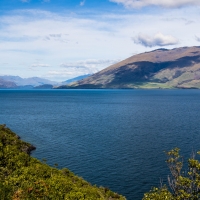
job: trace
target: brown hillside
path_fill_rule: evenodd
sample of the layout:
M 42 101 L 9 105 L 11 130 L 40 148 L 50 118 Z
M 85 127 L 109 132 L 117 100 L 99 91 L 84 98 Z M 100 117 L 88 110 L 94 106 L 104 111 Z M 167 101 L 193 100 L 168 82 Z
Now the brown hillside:
M 170 50 L 164 49 L 159 49 L 149 52 L 142 53 L 128 58 L 120 62 L 110 66 L 99 72 L 82 80 L 75 83 L 70 87 L 81 88 L 200 88 L 200 47 L 182 47 Z

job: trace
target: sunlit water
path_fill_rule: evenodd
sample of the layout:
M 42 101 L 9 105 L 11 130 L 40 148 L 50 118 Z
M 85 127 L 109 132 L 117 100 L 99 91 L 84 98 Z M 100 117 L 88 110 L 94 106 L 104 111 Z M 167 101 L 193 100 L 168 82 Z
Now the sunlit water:
M 53 166 L 56 162 L 60 168 L 67 167 L 76 174 L 82 177 L 93 184 L 101 185 L 126 196 L 128 200 L 136 200 L 142 199 L 144 193 L 150 190 L 152 186 L 159 186 L 161 177 L 165 183 L 169 173 L 165 161 L 166 157 L 163 151 L 168 150 L 174 147 L 180 147 L 185 159 L 189 156 L 193 150 L 200 150 L 200 90 L 28 90 L 0 90 L 0 124 L 4 123 L 20 136 L 24 140 L 30 142 L 38 148 L 31 154 L 39 159 L 46 158 L 48 164 Z

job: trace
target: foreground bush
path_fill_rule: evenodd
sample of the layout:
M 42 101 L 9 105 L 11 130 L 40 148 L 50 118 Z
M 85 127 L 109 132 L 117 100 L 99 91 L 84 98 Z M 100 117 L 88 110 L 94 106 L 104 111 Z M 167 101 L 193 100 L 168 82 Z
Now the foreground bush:
M 66 169 L 59 170 L 51 167 L 30 156 L 30 152 L 35 148 L 28 143 L 21 141 L 17 135 L 4 125 L 0 125 L 0 200 L 40 200 L 38 199 L 46 200 L 85 200 L 83 199 L 92 200 L 116 200 L 114 199 L 124 200 L 125 198 L 118 194 L 113 192 L 106 188 L 93 186 L 81 178 L 74 175 L 70 170 Z
M 143 200 L 196 200 L 200 199 L 200 164 L 199 160 L 195 159 L 195 155 L 193 155 L 193 157 L 188 160 L 188 169 L 186 172 L 182 170 L 183 165 L 183 161 L 182 158 L 179 153 L 180 149 L 176 148 L 166 153 L 168 157 L 167 162 L 169 168 L 171 173 L 171 178 L 169 175 L 168 180 L 169 188 L 166 186 L 159 188 L 154 188 L 149 192 L 145 194 Z M 200 152 L 197 152 L 197 154 L 200 154 Z

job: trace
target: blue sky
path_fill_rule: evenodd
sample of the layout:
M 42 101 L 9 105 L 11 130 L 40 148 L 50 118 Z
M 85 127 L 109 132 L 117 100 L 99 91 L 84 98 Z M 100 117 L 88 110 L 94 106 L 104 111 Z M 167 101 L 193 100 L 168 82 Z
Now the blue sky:
M 200 0 L 178 0 L 174 1 L 168 0 L 104 0 L 100 1 L 90 0 L 0 0 L 0 75 L 12 75 L 24 77 L 24 78 L 36 76 L 52 80 L 61 81 L 81 75 L 90 73 L 94 73 L 109 66 L 114 63 L 136 54 L 159 48 L 174 48 L 184 46 L 200 46 L 200 15 L 199 11 L 200 5 Z

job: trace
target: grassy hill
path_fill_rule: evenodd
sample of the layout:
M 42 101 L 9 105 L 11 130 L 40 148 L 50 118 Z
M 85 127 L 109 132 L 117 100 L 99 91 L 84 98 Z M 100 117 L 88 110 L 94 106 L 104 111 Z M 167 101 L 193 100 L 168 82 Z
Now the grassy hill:
M 4 125 L 0 125 L 0 194 L 1 200 L 61 200 L 85 200 L 83 199 L 92 200 L 125 200 L 125 197 L 113 192 L 106 188 L 93 186 L 81 178 L 75 175 L 67 169 L 59 169 L 51 167 L 46 164 L 30 156 L 31 151 L 35 149 L 32 145 L 21 140 L 17 135 Z

